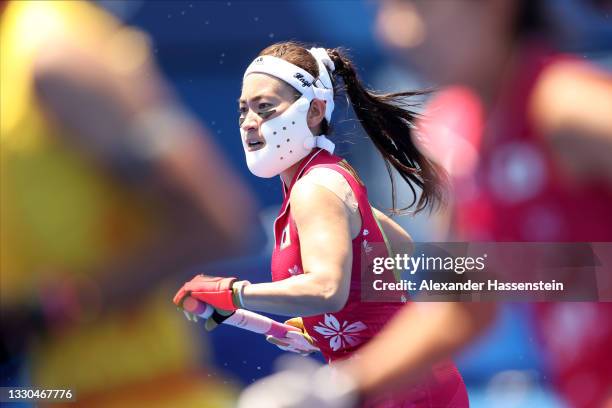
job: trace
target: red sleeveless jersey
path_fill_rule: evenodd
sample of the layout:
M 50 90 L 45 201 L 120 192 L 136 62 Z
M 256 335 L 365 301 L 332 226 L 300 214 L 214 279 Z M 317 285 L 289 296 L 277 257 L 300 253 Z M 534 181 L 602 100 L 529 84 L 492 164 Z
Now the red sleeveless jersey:
M 297 181 L 315 167 L 324 167 L 340 173 L 349 184 L 356 198 L 362 220 L 361 231 L 352 241 L 353 257 L 349 296 L 346 304 L 340 311 L 313 316 L 303 317 L 305 329 L 312 337 L 326 359 L 330 362 L 348 357 L 376 335 L 397 311 L 405 305 L 400 294 L 390 302 L 364 302 L 361 297 L 362 285 L 362 273 L 372 272 L 366 270 L 362 271 L 362 262 L 369 262 L 375 257 L 386 257 L 390 255 L 385 244 L 384 236 L 372 212 L 364 185 L 346 161 L 323 150 L 316 149 L 301 162 L 289 187 L 283 186 L 284 200 L 274 225 L 275 245 L 272 257 L 272 280 L 277 281 L 304 273 L 302 266 L 299 237 L 296 225 L 291 216 L 289 201 L 291 190 Z M 387 407 L 468 407 L 467 395 L 462 378 L 452 362 L 448 361 L 434 366 L 429 374 L 423 382 L 399 394 L 381 396 L 375 400 L 366 402 L 364 406 L 380 408 Z M 393 281 L 395 278 L 392 272 L 376 277 L 385 281 Z M 406 333 L 406 347 L 410 345 L 409 333 Z

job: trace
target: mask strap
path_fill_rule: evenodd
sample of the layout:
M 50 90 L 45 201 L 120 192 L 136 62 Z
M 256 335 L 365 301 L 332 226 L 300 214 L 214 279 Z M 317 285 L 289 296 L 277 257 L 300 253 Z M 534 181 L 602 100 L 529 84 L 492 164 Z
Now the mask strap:
M 315 96 L 313 90 L 315 78 L 311 74 L 299 67 L 279 58 L 271 56 L 259 56 L 249 66 L 245 72 L 243 78 L 252 73 L 264 73 L 283 80 L 311 101 Z
M 334 71 L 334 65 L 327 52 L 324 48 L 311 48 L 309 51 L 313 56 L 317 62 L 319 70 L 319 77 L 316 79 L 306 71 L 280 58 L 269 56 L 261 56 L 256 58 L 249 66 L 245 72 L 243 78 L 252 73 L 264 73 L 280 79 L 286 82 L 299 92 L 310 101 L 313 99 L 319 99 L 325 101 L 325 117 L 329 124 L 334 108 L 334 97 L 333 86 L 330 73 Z
M 335 149 L 335 144 L 324 135 L 319 135 L 306 139 L 304 144 L 305 148 L 310 149 L 317 147 L 327 151 L 332 155 Z
M 323 149 L 327 151 L 332 155 L 335 149 L 335 144 L 324 135 L 320 135 L 315 137 L 315 146 Z
M 312 47 L 309 51 L 318 63 L 319 77 L 314 82 L 313 92 L 316 99 L 320 99 L 326 101 L 326 108 L 325 117 L 329 124 L 334 108 L 334 98 L 333 85 L 330 74 L 335 70 L 335 65 L 324 48 L 316 48 Z

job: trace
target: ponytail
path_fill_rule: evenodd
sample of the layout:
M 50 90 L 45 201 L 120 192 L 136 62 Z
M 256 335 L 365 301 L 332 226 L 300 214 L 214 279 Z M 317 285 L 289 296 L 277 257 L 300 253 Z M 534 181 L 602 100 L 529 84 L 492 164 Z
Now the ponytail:
M 334 76 L 341 77 L 347 95 L 358 119 L 366 132 L 383 157 L 391 180 L 393 212 L 397 214 L 404 213 L 416 204 L 415 212 L 419 212 L 427 208 L 437 208 L 444 205 L 447 182 L 447 175 L 443 168 L 430 160 L 419 151 L 413 141 L 414 135 L 414 124 L 417 114 L 407 108 L 405 98 L 426 94 L 418 91 L 377 94 L 365 88 L 360 81 L 352 62 L 338 49 L 329 49 L 328 54 L 335 65 Z M 409 186 L 413 194 L 413 200 L 406 208 L 396 209 L 396 189 L 391 166 L 396 170 Z M 422 190 L 419 199 L 415 189 L 415 185 Z

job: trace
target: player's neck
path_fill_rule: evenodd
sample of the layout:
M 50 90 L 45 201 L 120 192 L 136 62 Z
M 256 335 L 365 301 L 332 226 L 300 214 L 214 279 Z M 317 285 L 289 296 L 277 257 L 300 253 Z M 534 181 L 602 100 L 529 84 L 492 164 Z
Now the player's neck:
M 289 188 L 297 171 L 301 164 L 304 159 L 302 159 L 295 164 L 290 167 L 282 172 L 281 173 L 280 175 L 283 182 L 287 188 Z

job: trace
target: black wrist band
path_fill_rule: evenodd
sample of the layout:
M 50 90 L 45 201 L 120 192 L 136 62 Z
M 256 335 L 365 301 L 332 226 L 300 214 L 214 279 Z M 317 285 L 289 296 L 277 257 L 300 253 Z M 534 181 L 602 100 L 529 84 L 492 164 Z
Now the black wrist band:
M 218 324 L 221 324 L 227 319 L 235 313 L 236 312 L 233 312 L 228 315 L 224 315 L 220 313 L 215 309 L 212 314 L 210 318 Z

